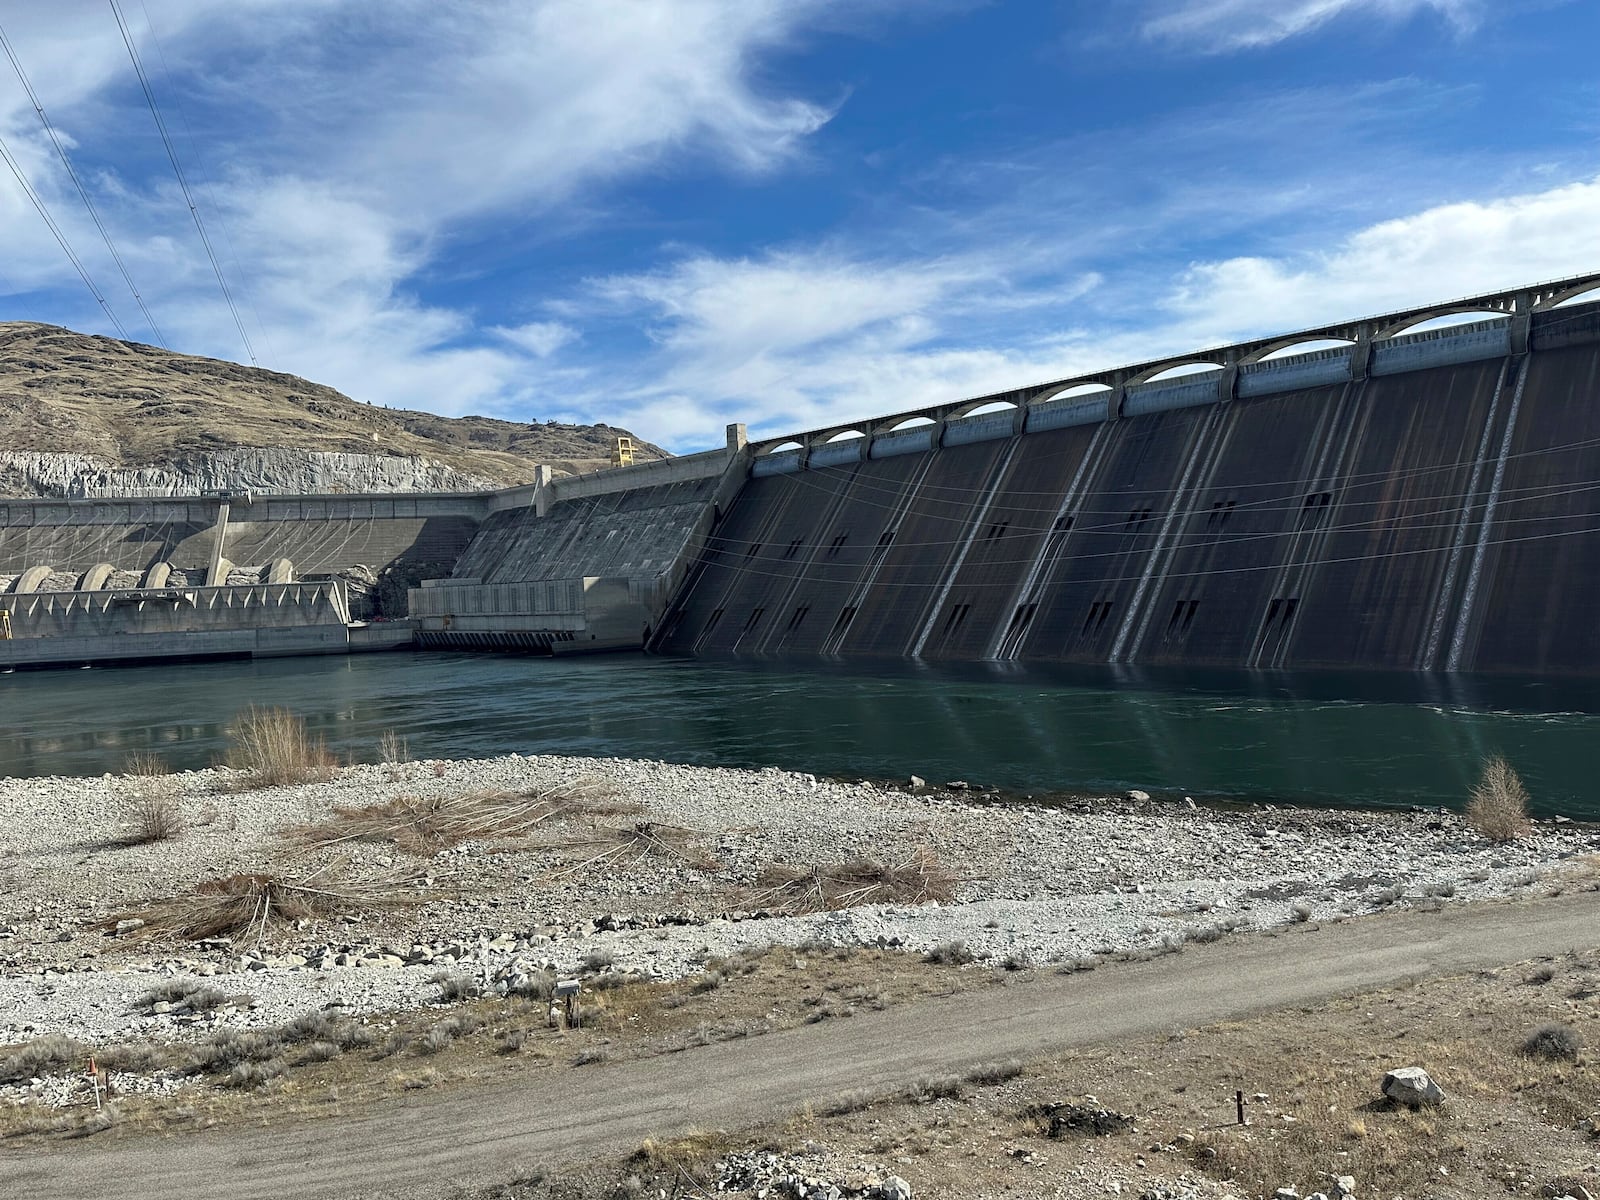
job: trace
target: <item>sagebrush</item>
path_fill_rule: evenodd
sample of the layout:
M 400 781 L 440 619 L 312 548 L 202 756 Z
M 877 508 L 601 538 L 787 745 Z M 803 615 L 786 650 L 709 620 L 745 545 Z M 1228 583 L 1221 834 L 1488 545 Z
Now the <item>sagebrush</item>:
M 1530 828 L 1528 793 L 1515 771 L 1503 757 L 1493 756 L 1485 762 L 1481 777 L 1473 789 L 1465 813 L 1468 823 L 1485 837 L 1494 842 L 1507 842 L 1526 836 Z

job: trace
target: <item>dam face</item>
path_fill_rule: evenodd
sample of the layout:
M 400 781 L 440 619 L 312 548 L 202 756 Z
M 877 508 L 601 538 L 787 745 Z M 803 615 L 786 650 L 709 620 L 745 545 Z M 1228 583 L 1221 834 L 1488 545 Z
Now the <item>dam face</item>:
M 1270 670 L 1311 668 L 1600 676 L 1600 325 L 1599 274 L 1145 363 L 753 444 L 736 424 L 722 449 L 559 479 L 542 467 L 533 483 L 493 493 L 386 496 L 222 496 L 184 499 L 0 500 L 0 666 L 222 653 L 295 653 L 404 645 L 559 654 L 633 648 L 686 656 L 996 662 Z
M 654 643 L 659 651 L 689 655 L 876 658 L 1279 668 L 1323 667 L 1593 675 L 1600 671 L 1600 627 L 1592 600 L 1600 565 L 1600 305 L 1536 312 L 1519 335 L 1508 320 L 1450 328 L 1374 345 L 1362 372 L 1353 347 L 1247 365 L 1230 379 L 1216 372 L 1124 387 L 1119 397 L 1055 400 L 974 416 L 768 453 L 713 532 Z

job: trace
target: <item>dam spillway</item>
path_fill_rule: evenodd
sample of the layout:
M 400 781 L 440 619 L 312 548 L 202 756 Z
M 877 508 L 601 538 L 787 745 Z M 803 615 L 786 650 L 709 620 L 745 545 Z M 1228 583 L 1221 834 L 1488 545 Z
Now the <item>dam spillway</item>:
M 1600 639 L 1591 596 L 1600 575 L 1600 343 L 1600 305 L 1579 305 L 1509 318 L 1431 330 L 1374 346 L 1361 365 L 1357 345 L 1168 379 L 974 415 L 768 452 L 717 527 L 654 644 L 661 652 L 711 656 L 893 658 L 1280 669 L 1318 667 L 1578 675 L 1600 673 Z
M 450 495 L 0 501 L 0 609 L 8 609 L 16 640 L 0 643 L 0 664 L 121 658 L 189 634 L 263 654 L 356 643 L 327 635 L 327 615 L 356 607 L 333 595 L 321 610 L 287 585 L 360 570 L 393 578 L 406 620 L 369 644 L 560 653 L 644 647 L 665 655 L 795 660 L 908 660 L 1277 670 L 1315 668 L 1593 677 L 1600 674 L 1600 632 L 1590 597 L 1600 577 L 1600 317 L 1599 274 L 1313 329 L 752 443 L 737 424 L 718 450 L 575 477 L 551 477 L 499 492 Z M 229 624 L 271 616 L 283 629 L 229 642 Z M 263 604 L 202 589 L 277 586 Z M 166 569 L 181 588 L 174 617 Z

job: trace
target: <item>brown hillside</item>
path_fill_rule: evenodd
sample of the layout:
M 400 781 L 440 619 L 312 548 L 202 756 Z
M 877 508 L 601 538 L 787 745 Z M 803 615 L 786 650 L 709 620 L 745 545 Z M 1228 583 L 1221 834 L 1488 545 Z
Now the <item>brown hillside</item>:
M 294 376 L 30 322 L 0 323 L 0 449 L 90 455 L 120 466 L 170 465 L 193 454 L 242 447 L 273 447 L 425 457 L 467 473 L 509 484 L 528 482 L 535 464 L 548 464 L 558 471 L 582 472 L 608 465 L 615 437 L 629 432 L 602 425 L 530 424 L 479 417 L 452 418 L 362 404 L 333 389 Z M 667 452 L 635 438 L 638 459 L 663 458 Z

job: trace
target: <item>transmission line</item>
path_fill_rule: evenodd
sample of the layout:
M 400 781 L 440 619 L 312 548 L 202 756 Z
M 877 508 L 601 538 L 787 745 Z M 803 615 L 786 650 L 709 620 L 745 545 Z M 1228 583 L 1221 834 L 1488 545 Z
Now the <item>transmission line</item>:
M 90 292 L 103 309 L 121 338 L 128 341 L 128 334 L 103 295 L 93 282 L 84 265 L 72 248 L 65 235 L 27 179 L 22 169 L 2 137 L 0 137 L 0 156 L 11 170 L 23 192 L 33 205 Z
M 217 199 L 213 181 L 202 174 L 201 183 L 207 194 L 236 278 L 239 282 L 245 301 L 249 306 L 270 361 L 276 357 L 265 323 L 262 319 L 239 256 L 232 242 L 228 227 Z M 178 89 L 173 82 L 173 74 L 165 56 L 164 49 L 144 0 L 140 0 L 140 7 L 146 23 L 150 41 L 155 47 L 171 100 L 183 125 L 192 162 L 203 163 L 198 144 Z
M 208 235 L 160 111 L 128 26 L 117 0 L 108 0 L 164 147 L 208 258 L 212 266 L 220 288 L 252 365 L 259 365 L 256 356 Z
M 58 154 L 84 205 L 153 334 L 163 349 L 167 346 L 160 329 L 133 281 L 107 230 L 96 211 L 87 191 L 75 170 L 57 133 L 24 71 L 4 30 L 0 27 L 0 45 L 14 70 Z

